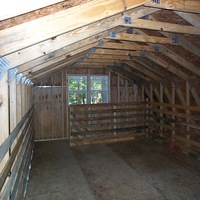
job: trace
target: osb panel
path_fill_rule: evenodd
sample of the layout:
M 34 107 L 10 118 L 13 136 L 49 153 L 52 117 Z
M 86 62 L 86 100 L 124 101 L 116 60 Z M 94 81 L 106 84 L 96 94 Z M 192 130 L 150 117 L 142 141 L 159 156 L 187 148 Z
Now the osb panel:
M 189 76 L 193 76 L 193 73 L 190 71 L 182 67 L 182 66 L 171 59 L 163 54 L 159 53 L 153 53 L 156 54 L 157 57 L 159 57 L 167 62 L 168 64 L 173 66 L 177 69 L 185 73 Z
M 164 74 L 162 75 L 166 78 L 170 78 L 174 76 L 171 72 L 170 72 L 161 67 L 157 64 L 147 58 L 143 57 L 142 57 L 139 59 L 145 62 L 150 65 L 153 69 L 162 74 Z
M 192 43 L 194 43 L 192 44 L 200 48 L 200 35 L 198 36 L 199 35 L 195 35 L 183 34 L 184 38 L 191 42 Z
M 161 10 L 156 12 L 152 14 L 151 13 L 150 19 L 156 19 L 157 21 L 166 22 L 178 24 L 185 25 L 189 25 L 191 24 L 187 22 L 182 18 L 174 13 L 173 11 L 169 10 Z
M 37 10 L 21 15 L 8 19 L 4 20 L 0 22 L 0 30 L 4 29 L 21 24 L 39 18 L 55 13 L 59 11 L 65 10 L 72 7 L 85 3 L 90 1 L 92 0 L 66 0 L 66 1 L 59 3 L 43 8 Z
M 184 58 L 193 64 L 197 66 L 199 66 L 200 64 L 200 57 L 198 57 L 193 54 L 185 49 L 181 46 L 171 45 L 165 45 L 165 46 L 178 54 L 182 57 Z

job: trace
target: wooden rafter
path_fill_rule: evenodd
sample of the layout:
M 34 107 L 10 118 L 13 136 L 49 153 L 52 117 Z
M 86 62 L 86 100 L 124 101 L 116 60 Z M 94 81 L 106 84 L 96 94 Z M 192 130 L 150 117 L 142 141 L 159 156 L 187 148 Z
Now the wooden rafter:
M 102 48 L 107 49 L 117 49 L 132 50 L 147 51 L 155 51 L 155 49 L 154 48 L 147 45 L 132 44 L 130 43 L 123 43 L 109 42 L 105 42 L 102 47 Z
M 136 62 L 131 61 L 128 61 L 124 62 L 124 63 L 136 70 L 148 77 L 152 78 L 150 79 L 154 79 L 154 80 L 159 82 L 161 80 L 160 76 L 157 75 L 151 71 L 145 68 L 141 65 L 136 63 Z
M 139 28 L 144 29 L 155 30 L 167 32 L 181 33 L 185 33 L 195 35 L 200 35 L 200 27 L 196 27 L 192 26 L 182 25 L 165 22 L 154 21 L 148 20 L 138 19 L 134 19 L 136 20 L 131 20 L 131 24 L 121 24 L 124 25 L 126 27 Z
M 121 50 L 104 49 L 101 49 L 99 48 L 95 50 L 95 54 L 103 54 L 107 55 L 105 54 L 110 55 L 124 55 L 129 56 L 127 55 L 134 56 L 139 56 L 140 54 L 136 51 Z
M 116 61 L 115 60 L 117 61 L 120 60 L 130 60 L 130 56 L 126 55 L 115 55 L 101 54 L 90 54 L 88 58 L 94 59 L 92 58 L 99 59 L 103 59 Z
M 113 60 L 111 59 L 107 59 L 93 58 L 85 58 L 84 61 L 86 63 L 106 63 L 104 62 L 109 63 L 113 63 Z
M 181 12 L 175 11 L 175 13 L 191 24 L 191 25 L 199 27 L 200 25 L 200 18 L 199 14 L 188 13 L 186 12 Z
M 41 56 L 37 55 L 27 55 L 28 52 L 29 54 L 29 50 L 25 49 L 23 54 L 28 56 L 22 56 L 22 59 L 17 59 L 17 54 L 13 55 L 15 54 L 8 55 L 7 58 L 7 59 L 12 61 L 10 62 L 15 65 L 13 66 L 16 66 L 16 61 L 19 65 L 19 63 L 23 63 L 25 64 L 20 64 L 19 68 L 18 66 L 19 71 L 28 68 L 32 68 L 36 66 L 52 60 L 56 58 L 64 55 L 68 55 L 71 56 L 73 51 L 75 51 L 78 49 L 86 49 L 89 45 L 93 45 L 93 44 L 97 46 L 99 45 L 98 41 L 102 39 L 108 35 L 109 31 L 104 31 L 104 32 L 88 37 L 85 39 L 76 42 L 59 49 L 55 51 L 52 51 L 55 49 L 54 45 L 56 46 L 58 44 L 54 43 L 55 44 L 49 49 L 49 53 Z M 118 31 L 122 31 L 125 29 L 121 27 L 118 27 L 110 30 Z M 79 37 L 78 37 L 79 39 L 81 38 Z
M 157 49 L 157 51 L 162 53 L 168 57 L 181 65 L 181 66 L 199 76 L 200 76 L 200 68 L 194 65 L 184 58 L 179 55 L 175 52 L 168 48 L 163 45 L 159 44 L 154 45 L 149 43 L 149 45 Z M 147 35 L 142 31 L 138 30 L 135 31 L 138 33 L 143 35 Z
M 78 61 L 79 59 L 83 58 L 85 53 L 83 52 L 79 54 L 76 54 L 78 55 L 71 57 L 73 58 L 69 58 L 65 60 L 60 61 L 49 66 L 39 66 L 39 68 L 34 68 L 31 70 L 23 74 L 27 74 L 25 75 L 30 78 L 42 73 L 42 74 L 46 72 L 47 71 L 51 71 L 55 69 L 57 69 L 57 70 L 65 66 L 67 66 Z
M 124 41 L 138 42 L 153 43 L 166 44 L 170 44 L 177 45 L 173 43 L 172 39 L 164 37 L 160 37 L 144 35 L 131 34 L 123 33 L 119 33 L 117 34 L 112 37 L 111 36 L 106 38 L 107 39 L 117 40 Z
M 150 1 L 144 5 L 149 6 L 160 8 L 175 10 L 184 11 L 189 12 L 200 13 L 200 4 L 199 0 L 160 0 L 159 3 L 154 1 Z
M 163 72 L 164 69 L 159 67 L 159 69 L 153 64 L 146 61 L 145 60 L 144 58 L 140 57 L 134 57 L 133 60 L 149 70 L 150 70 L 154 73 L 160 76 L 161 77 L 162 77 L 166 79 L 171 78 L 167 76 L 166 77 L 166 73 L 165 71 Z
M 1 54 L 5 55 L 9 52 L 13 52 L 41 42 L 50 38 L 54 38 L 57 36 L 73 30 L 78 28 L 84 26 L 111 16 L 125 11 L 124 5 L 123 1 L 115 0 L 95 0 L 93 1 L 58 12 L 53 15 L 50 15 L 25 23 L 0 31 L 0 50 Z M 137 0 L 133 1 L 129 0 L 125 0 L 127 4 L 126 5 L 126 9 L 131 9 L 142 5 L 148 1 L 142 0 Z
M 70 58 L 75 55 L 81 53 L 88 53 L 89 49 L 99 44 L 96 42 L 89 44 L 70 52 L 70 53 L 65 54 L 61 56 L 58 56 L 52 59 L 51 60 L 35 66 L 28 65 L 27 67 L 27 63 L 24 67 L 24 65 L 19 66 L 18 69 L 21 73 L 22 72 L 30 70 L 33 70 L 31 69 L 35 68 L 34 70 L 42 68 L 47 67 L 57 62 L 64 60 L 68 58 Z
M 178 34 L 165 32 L 160 32 L 167 37 L 172 38 L 172 39 L 175 38 L 178 42 L 179 46 L 180 45 L 187 50 L 192 53 L 199 57 L 200 57 L 200 48 L 197 47 L 193 44 L 187 40 L 182 36 Z
M 31 66 L 35 65 L 34 62 L 37 62 L 37 65 L 42 63 L 54 56 L 57 56 L 57 54 L 62 55 L 69 52 L 68 50 L 72 50 L 80 45 L 86 44 L 97 41 L 107 36 L 110 31 L 119 32 L 127 28 L 119 27 L 117 26 L 121 24 L 122 18 L 120 13 L 116 15 L 111 17 L 82 27 L 75 30 L 70 31 L 66 30 L 66 33 L 57 36 L 25 48 L 20 50 L 16 47 L 10 46 L 10 51 L 8 48 L 7 50 L 0 47 L 0 55 L 2 56 L 8 54 L 10 54 L 5 57 L 11 62 L 11 67 L 15 67 L 32 61 Z M 125 11 L 124 14 L 130 14 L 132 18 L 136 19 L 141 17 L 153 13 L 159 9 L 140 7 L 138 8 L 132 9 L 129 11 Z M 109 26 L 109 31 L 108 29 Z
M 187 76 L 188 78 L 187 74 L 186 74 L 172 65 L 167 62 L 161 58 L 157 56 L 156 57 L 153 53 L 147 52 L 145 53 L 145 57 L 146 57 L 159 65 L 167 70 L 171 72 L 175 75 L 182 79 L 187 80 Z

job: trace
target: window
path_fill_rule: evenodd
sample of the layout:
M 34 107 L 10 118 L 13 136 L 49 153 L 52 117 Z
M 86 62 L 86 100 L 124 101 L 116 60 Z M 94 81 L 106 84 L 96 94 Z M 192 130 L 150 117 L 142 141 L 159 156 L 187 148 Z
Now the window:
M 87 76 L 68 76 L 68 96 L 69 104 L 86 104 L 87 100 Z
M 91 93 L 91 102 L 89 102 L 95 104 L 98 103 L 107 103 L 108 101 L 108 77 L 106 76 L 92 76 L 90 77 Z
M 69 104 L 83 104 L 90 103 L 94 104 L 99 103 L 107 103 L 108 101 L 108 76 L 70 76 L 72 75 L 68 76 L 68 100 Z

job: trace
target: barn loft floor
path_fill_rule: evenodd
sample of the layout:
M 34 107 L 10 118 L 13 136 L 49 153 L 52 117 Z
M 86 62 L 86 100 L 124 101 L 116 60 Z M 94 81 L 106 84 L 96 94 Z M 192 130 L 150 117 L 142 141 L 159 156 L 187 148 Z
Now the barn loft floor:
M 154 199 L 164 200 L 169 199 L 194 199 L 199 199 L 200 193 L 200 168 L 199 163 L 194 157 L 186 157 L 176 152 L 170 152 L 165 145 L 154 141 L 144 140 L 105 145 L 87 146 L 70 149 L 69 144 L 65 141 L 40 142 L 35 144 L 35 148 L 30 179 L 28 186 L 27 195 L 27 200 L 51 200 L 56 199 L 60 200 L 64 199 L 71 200 L 109 200 Z

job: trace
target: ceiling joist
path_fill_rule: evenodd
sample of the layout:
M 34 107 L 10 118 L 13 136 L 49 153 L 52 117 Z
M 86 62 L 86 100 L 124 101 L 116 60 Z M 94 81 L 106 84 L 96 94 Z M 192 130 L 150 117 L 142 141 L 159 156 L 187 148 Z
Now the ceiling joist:
M 105 39 L 119 40 L 122 41 L 139 42 L 150 43 L 169 44 L 176 45 L 178 45 L 174 43 L 172 39 L 164 37 L 160 37 L 144 35 L 129 34 L 125 33 L 118 33 L 118 34 L 113 32 L 110 32 L 111 35 L 113 33 L 113 36 L 110 36 Z
M 182 33 L 196 35 L 200 35 L 200 27 L 197 27 L 185 25 L 176 24 L 165 22 L 154 21 L 141 19 L 134 19 L 136 20 L 131 20 L 131 23 L 129 24 L 121 24 L 124 25 L 126 27 L 138 28 L 145 29 L 161 31 L 167 32 Z

